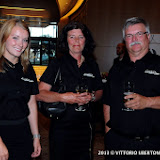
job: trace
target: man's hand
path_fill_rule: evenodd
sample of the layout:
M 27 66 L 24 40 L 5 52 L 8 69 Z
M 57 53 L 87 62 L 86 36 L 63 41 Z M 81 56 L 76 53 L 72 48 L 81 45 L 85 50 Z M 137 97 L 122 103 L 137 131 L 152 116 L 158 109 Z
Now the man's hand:
M 125 105 L 125 107 L 137 110 L 148 108 L 150 105 L 150 98 L 148 97 L 143 96 L 136 93 L 130 95 L 128 95 L 123 98 L 127 99 L 131 99 L 131 100 L 126 102 Z

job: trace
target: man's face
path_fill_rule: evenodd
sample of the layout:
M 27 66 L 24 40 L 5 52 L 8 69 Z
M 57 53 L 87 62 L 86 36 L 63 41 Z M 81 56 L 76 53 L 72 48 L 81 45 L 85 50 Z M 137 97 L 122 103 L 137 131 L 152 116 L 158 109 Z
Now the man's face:
M 149 48 L 149 40 L 150 36 L 151 35 L 147 34 L 145 25 L 141 23 L 137 23 L 139 24 L 132 25 L 127 28 L 125 32 L 125 35 L 126 47 L 128 51 L 129 55 L 131 59 L 134 58 L 136 60 L 140 59 L 148 52 Z
M 117 52 L 117 56 L 118 55 L 124 54 L 125 50 L 125 45 L 121 43 L 119 44 L 118 44 L 116 48 Z

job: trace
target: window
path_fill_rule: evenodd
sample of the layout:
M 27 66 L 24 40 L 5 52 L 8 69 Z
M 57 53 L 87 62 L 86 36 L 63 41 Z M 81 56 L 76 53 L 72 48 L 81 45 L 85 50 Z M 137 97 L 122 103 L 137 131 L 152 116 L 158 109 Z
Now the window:
M 46 27 L 29 27 L 31 34 L 31 43 L 30 56 L 30 60 L 31 64 L 36 65 L 48 65 L 49 61 L 54 58 L 56 54 L 56 48 L 57 30 L 57 25 L 50 25 Z
M 31 33 L 31 37 L 44 37 L 53 38 L 57 38 L 57 25 L 50 25 L 46 27 L 29 27 Z

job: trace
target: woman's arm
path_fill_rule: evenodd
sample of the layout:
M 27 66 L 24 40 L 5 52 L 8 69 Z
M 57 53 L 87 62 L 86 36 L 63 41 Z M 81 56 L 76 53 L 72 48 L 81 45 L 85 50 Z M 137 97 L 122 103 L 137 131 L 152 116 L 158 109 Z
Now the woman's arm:
M 8 150 L 6 146 L 3 142 L 2 138 L 0 136 L 0 159 L 4 160 L 2 159 L 7 160 L 8 160 L 9 156 Z
M 36 100 L 40 101 L 49 102 L 57 102 L 61 101 L 58 99 L 60 99 L 59 95 L 60 97 L 59 93 L 51 91 L 50 91 L 52 86 L 51 85 L 44 82 L 40 82 L 39 85 L 39 94 L 36 95 Z
M 40 155 L 41 151 L 40 138 L 39 140 L 38 134 L 39 136 L 38 125 L 38 118 L 37 105 L 35 97 L 35 95 L 31 95 L 30 99 L 28 103 L 29 108 L 30 112 L 30 116 L 29 114 L 28 118 L 31 130 L 33 137 L 33 143 L 34 151 L 31 156 L 34 157 L 38 157 Z
M 71 92 L 61 93 L 50 91 L 51 87 L 52 87 L 51 85 L 44 82 L 40 82 L 39 87 L 39 93 L 40 94 L 36 95 L 36 99 L 37 101 L 52 102 L 63 102 L 71 104 L 78 103 L 86 102 L 84 95 L 79 94 Z

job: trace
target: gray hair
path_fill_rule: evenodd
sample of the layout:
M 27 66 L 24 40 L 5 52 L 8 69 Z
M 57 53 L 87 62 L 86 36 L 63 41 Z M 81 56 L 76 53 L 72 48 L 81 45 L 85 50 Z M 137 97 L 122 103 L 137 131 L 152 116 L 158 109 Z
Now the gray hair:
M 146 28 L 146 32 L 149 34 L 150 34 L 150 30 L 149 25 L 143 18 L 138 17 L 135 17 L 127 19 L 125 23 L 122 31 L 123 35 L 123 39 L 125 39 L 125 30 L 130 26 L 140 23 L 144 24 Z

